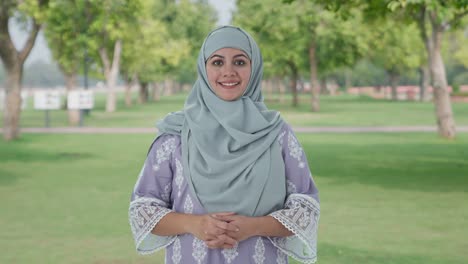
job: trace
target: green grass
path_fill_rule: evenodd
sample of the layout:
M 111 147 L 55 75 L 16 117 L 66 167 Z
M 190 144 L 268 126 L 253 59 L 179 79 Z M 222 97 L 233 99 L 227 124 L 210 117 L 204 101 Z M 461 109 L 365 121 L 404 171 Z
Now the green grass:
M 460 134 L 455 141 L 442 140 L 432 133 L 404 133 L 400 134 L 298 134 L 306 153 L 321 195 L 321 214 L 319 236 L 319 262 L 328 264 L 341 263 L 409 264 L 468 263 L 468 206 L 468 134 Z M 163 252 L 143 257 L 136 255 L 127 219 L 129 196 L 153 135 L 95 135 L 25 134 L 16 142 L 0 142 L 0 225 L 2 229 L 0 240 L 0 263 L 163 263 Z
M 434 105 L 430 102 L 415 102 L 376 100 L 371 98 L 347 95 L 321 97 L 321 110 L 317 113 L 310 112 L 309 95 L 305 94 L 301 96 L 301 104 L 295 108 L 291 106 L 290 95 L 287 95 L 285 103 L 279 103 L 276 97 L 265 100 L 268 106 L 281 112 L 282 116 L 291 124 L 295 126 L 382 126 L 415 125 L 428 125 L 435 126 Z M 180 110 L 183 106 L 186 94 L 162 97 L 160 102 L 151 102 L 145 105 L 135 105 L 129 108 L 124 105 L 123 94 L 119 94 L 117 112 L 113 113 L 104 112 L 105 98 L 103 94 L 97 94 L 95 106 L 90 115 L 85 117 L 84 126 L 109 127 L 153 127 L 155 123 L 169 112 Z M 45 115 L 44 111 L 33 110 L 31 101 L 29 107 L 21 113 L 21 127 L 43 127 L 45 123 Z M 455 118 L 457 125 L 468 125 L 468 103 L 452 103 Z M 65 110 L 50 111 L 51 127 L 60 127 L 67 126 L 67 115 Z

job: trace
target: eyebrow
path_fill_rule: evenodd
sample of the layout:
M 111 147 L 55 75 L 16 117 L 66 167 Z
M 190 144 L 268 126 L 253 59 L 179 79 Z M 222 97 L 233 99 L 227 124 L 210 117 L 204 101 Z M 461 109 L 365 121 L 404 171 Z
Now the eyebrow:
M 225 57 L 221 55 L 217 54 L 215 54 L 213 55 L 207 59 L 210 60 L 216 57 L 223 59 L 225 59 Z M 244 58 L 249 59 L 246 55 L 242 54 L 236 54 L 238 55 L 234 55 L 233 58 L 242 57 L 246 57 Z

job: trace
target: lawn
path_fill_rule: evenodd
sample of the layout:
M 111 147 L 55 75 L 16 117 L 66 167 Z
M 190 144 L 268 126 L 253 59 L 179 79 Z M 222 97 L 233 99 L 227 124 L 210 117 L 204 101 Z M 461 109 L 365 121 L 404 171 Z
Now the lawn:
M 388 126 L 411 125 L 428 125 L 435 126 L 434 105 L 430 102 L 416 102 L 376 100 L 371 98 L 350 95 L 326 96 L 321 96 L 321 110 L 317 113 L 310 112 L 309 94 L 303 94 L 299 107 L 292 107 L 289 94 L 286 98 L 286 102 L 280 103 L 276 100 L 266 100 L 267 105 L 272 109 L 280 111 L 283 117 L 294 126 Z M 103 94 L 96 94 L 96 101 L 95 106 L 90 115 L 85 117 L 84 126 L 109 127 L 153 127 L 157 121 L 169 112 L 180 110 L 183 106 L 186 94 L 162 97 L 159 102 L 153 102 L 143 105 L 135 105 L 129 108 L 124 105 L 123 94 L 118 94 L 118 110 L 114 113 L 108 113 L 104 112 L 105 98 Z M 45 112 L 32 109 L 32 99 L 30 98 L 29 106 L 21 113 L 21 127 L 45 127 Z M 468 125 L 468 103 L 453 103 L 453 109 L 457 125 Z M 55 110 L 49 112 L 52 127 L 60 127 L 67 126 L 67 115 L 65 110 Z M 0 119 L 0 127 L 2 122 Z
M 313 174 L 321 194 L 321 213 L 319 236 L 319 263 L 431 264 L 468 263 L 468 206 L 468 134 L 461 134 L 453 141 L 443 140 L 431 133 L 372 134 L 299 134 L 299 139 L 306 151 Z M 135 254 L 127 218 L 129 196 L 153 135 L 95 135 L 23 134 L 19 141 L 7 143 L 0 140 L 0 222 L 2 229 L 0 240 L 0 263 L 163 263 L 163 253 L 142 257 Z

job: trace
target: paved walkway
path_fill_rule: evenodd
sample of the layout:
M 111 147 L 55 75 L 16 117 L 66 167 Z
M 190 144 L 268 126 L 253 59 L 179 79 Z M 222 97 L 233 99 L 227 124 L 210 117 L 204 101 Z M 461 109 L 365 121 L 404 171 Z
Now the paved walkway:
M 377 132 L 381 133 L 408 132 L 436 132 L 437 128 L 434 126 L 374 126 L 356 127 L 293 127 L 293 131 L 300 133 L 360 133 Z M 120 134 L 134 134 L 157 133 L 157 128 L 124 128 L 120 127 L 112 128 L 86 127 L 55 127 L 53 128 L 22 128 L 20 133 L 61 133 L 70 134 L 74 133 L 83 134 L 107 134 L 111 133 Z M 468 126 L 457 126 L 457 132 L 468 132 Z M 0 133 L 4 132 L 0 127 Z

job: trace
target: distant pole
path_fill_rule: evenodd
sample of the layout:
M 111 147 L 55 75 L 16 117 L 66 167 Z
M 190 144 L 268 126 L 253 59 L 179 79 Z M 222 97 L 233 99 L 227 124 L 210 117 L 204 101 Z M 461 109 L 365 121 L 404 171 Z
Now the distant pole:
M 45 110 L 45 127 L 48 128 L 50 127 L 50 119 L 49 110 Z
M 87 90 L 88 90 L 88 57 L 87 46 L 85 43 L 84 56 L 84 89 Z M 85 109 L 84 112 L 87 115 L 89 115 L 90 109 Z
M 84 46 L 84 57 L 83 61 L 84 81 L 84 89 L 88 91 L 88 62 L 89 58 L 88 57 L 87 42 L 85 39 Z M 87 35 L 88 31 L 88 26 L 90 22 L 89 19 L 88 8 L 89 2 L 86 0 L 85 3 L 84 11 L 84 15 L 86 18 L 86 22 L 83 29 L 83 34 Z M 88 116 L 90 112 L 90 109 L 86 109 L 85 108 L 84 113 Z

